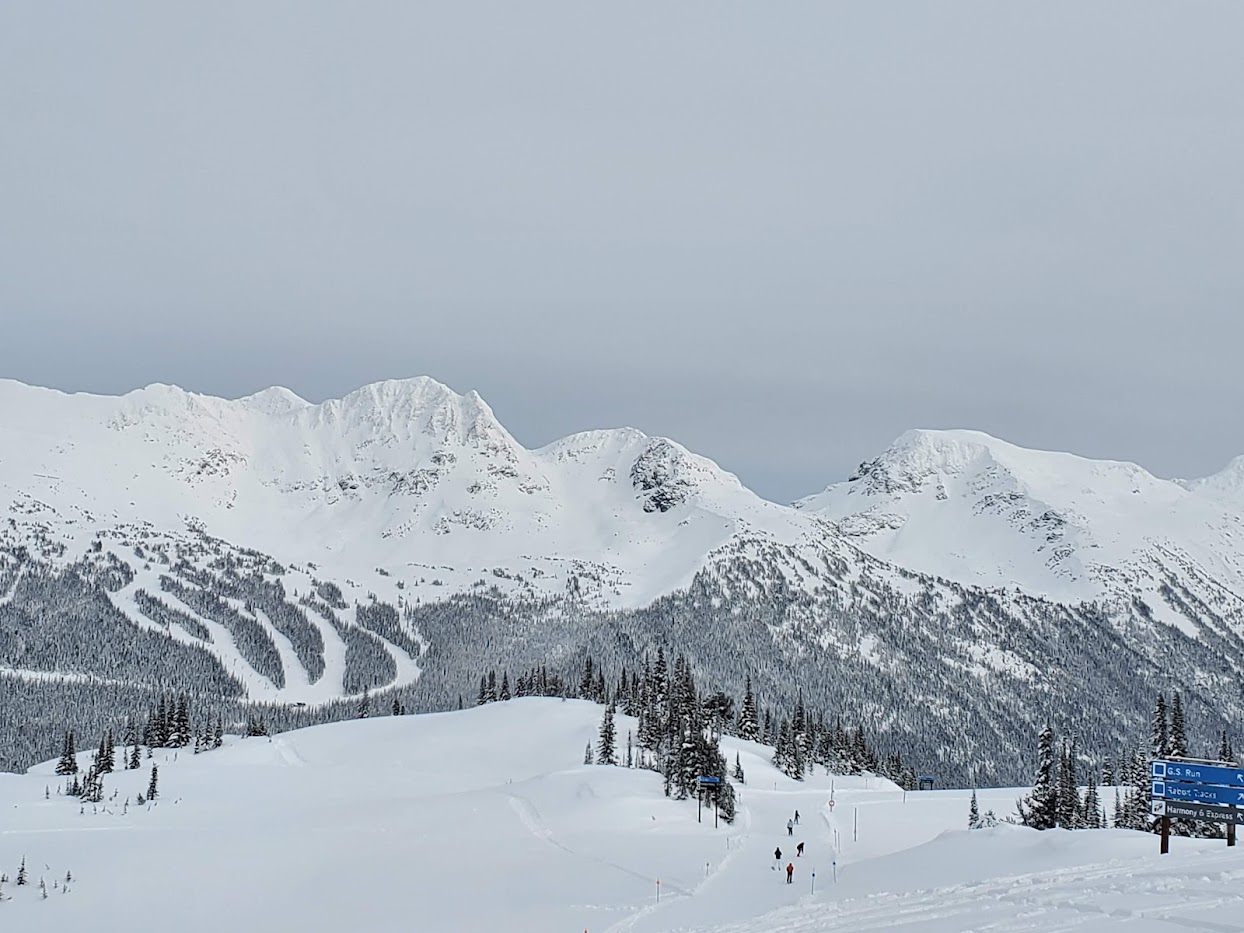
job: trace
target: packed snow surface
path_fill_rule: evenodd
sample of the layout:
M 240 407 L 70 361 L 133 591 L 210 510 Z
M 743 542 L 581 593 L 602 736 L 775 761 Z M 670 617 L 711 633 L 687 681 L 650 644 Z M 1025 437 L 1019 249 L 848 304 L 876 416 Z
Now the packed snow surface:
M 137 771 L 112 774 L 105 779 L 108 801 L 97 808 L 59 795 L 50 763 L 23 775 L 0 774 L 0 871 L 6 873 L 0 919 L 4 930 L 215 933 L 219 931 L 508 931 L 812 933 L 831 931 L 1151 931 L 1242 929 L 1244 853 L 1217 842 L 1176 839 L 1170 856 L 1158 856 L 1156 837 L 1123 831 L 1037 832 L 1013 826 L 967 832 L 968 791 L 904 793 L 880 778 L 818 776 L 799 784 L 773 771 L 764 746 L 726 739 L 722 748 L 731 762 L 737 751 L 747 775 L 735 826 L 714 826 L 711 811 L 698 823 L 695 802 L 664 799 L 657 773 L 581 764 L 584 744 L 595 739 L 602 708 L 588 702 L 526 698 L 453 713 L 355 720 L 266 738 L 235 739 L 204 755 L 160 750 Z M 980 808 L 1010 813 L 1018 790 L 982 790 Z M 157 763 L 160 794 L 154 805 L 135 806 Z M 19 889 L 12 880 L 23 857 L 32 883 Z M 802 818 L 791 836 L 785 827 L 797 809 Z M 792 885 L 778 866 L 795 865 Z M 633 721 L 619 716 L 622 740 Z

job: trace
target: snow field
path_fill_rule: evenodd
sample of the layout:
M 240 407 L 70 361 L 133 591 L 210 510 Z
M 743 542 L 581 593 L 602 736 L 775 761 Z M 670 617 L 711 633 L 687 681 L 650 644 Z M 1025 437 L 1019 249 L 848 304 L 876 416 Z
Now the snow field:
M 801 784 L 773 770 L 766 746 L 726 738 L 722 749 L 732 765 L 737 751 L 746 775 L 735 825 L 713 827 L 711 809 L 697 823 L 695 802 L 666 800 L 656 773 L 581 764 L 584 743 L 595 741 L 602 708 L 589 702 L 526 698 L 453 713 L 354 720 L 265 738 L 235 739 L 204 755 L 160 750 L 137 771 L 109 774 L 100 812 L 57 794 L 52 762 L 23 775 L 0 774 L 0 870 L 12 877 L 25 856 L 32 886 L 4 885 L 0 929 L 52 931 L 272 931 L 524 931 L 803 933 L 882 930 L 937 932 L 1244 930 L 1244 853 L 1218 842 L 1175 839 L 1171 856 L 1159 857 L 1155 837 L 1121 831 L 1039 833 L 1013 826 L 966 832 L 969 791 L 902 792 L 881 778 L 816 775 Z M 1010 814 L 1019 790 L 980 790 L 979 808 Z M 154 804 L 137 809 L 132 798 L 146 788 L 152 762 L 159 764 L 160 796 Z M 59 882 L 72 871 L 71 893 L 39 898 L 38 881 Z M 797 869 L 789 886 L 772 855 L 776 845 Z M 635 721 L 618 716 L 621 746 Z M 799 809 L 802 821 L 788 837 L 785 823 Z

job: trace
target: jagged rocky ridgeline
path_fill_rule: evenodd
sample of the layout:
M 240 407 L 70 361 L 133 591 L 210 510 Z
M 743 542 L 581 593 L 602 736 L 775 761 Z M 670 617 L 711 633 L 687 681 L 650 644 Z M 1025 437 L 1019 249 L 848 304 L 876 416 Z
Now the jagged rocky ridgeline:
M 149 706 L 154 691 L 185 692 L 240 722 L 260 702 L 274 728 L 347 714 L 364 690 L 421 709 L 452 709 L 484 667 L 577 669 L 588 652 L 612 667 L 639 664 L 659 646 L 688 655 L 707 683 L 737 693 L 749 674 L 765 703 L 791 704 L 801 691 L 810 704 L 858 723 L 914 763 L 951 780 L 1024 780 L 1038 724 L 1079 729 L 1085 748 L 1125 742 L 1143 725 L 1156 690 L 1181 688 L 1193 731 L 1215 736 L 1244 712 L 1240 686 L 1244 655 L 1238 489 L 1227 474 L 1190 484 L 1156 479 L 1137 467 L 1027 451 L 969 432 L 912 432 L 846 482 L 791 507 L 764 501 L 715 464 L 671 442 L 628 429 L 579 434 L 534 451 L 520 446 L 475 393 L 460 396 L 429 379 L 386 382 L 316 406 L 280 389 L 229 402 L 156 385 L 121 398 L 73 396 L 0 381 L 0 483 L 7 511 L 0 540 L 0 768 L 56 755 L 58 737 L 77 720 L 81 731 Z

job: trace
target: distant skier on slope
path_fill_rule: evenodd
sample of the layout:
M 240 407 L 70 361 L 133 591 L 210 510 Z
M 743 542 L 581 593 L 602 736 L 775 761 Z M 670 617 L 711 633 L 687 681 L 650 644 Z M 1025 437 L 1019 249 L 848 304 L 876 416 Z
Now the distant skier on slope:
M 803 853 L 805 843 L 800 842 L 797 846 L 797 857 L 801 857 Z
M 795 810 L 794 815 L 794 824 L 799 826 L 800 820 L 800 815 L 798 810 Z
M 794 868 L 793 863 L 789 863 L 786 867 L 786 883 L 791 885 Z
M 780 863 L 780 858 L 781 860 L 782 854 L 780 848 L 775 848 L 775 861 Z
M 792 820 L 788 820 L 787 826 L 788 830 L 788 836 L 793 836 L 793 831 L 794 823 Z

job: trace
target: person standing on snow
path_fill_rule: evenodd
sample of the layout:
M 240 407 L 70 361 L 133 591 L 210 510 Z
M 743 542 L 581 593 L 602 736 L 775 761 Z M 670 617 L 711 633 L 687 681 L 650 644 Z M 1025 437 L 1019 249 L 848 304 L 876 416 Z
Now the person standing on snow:
M 794 824 L 799 826 L 800 820 L 800 815 L 797 809 L 794 814 Z
M 792 820 L 788 820 L 787 829 L 788 827 L 788 836 L 793 836 L 793 828 L 794 824 Z
M 775 848 L 775 861 L 780 863 L 781 855 L 782 854 L 780 848 Z
M 791 885 L 794 868 L 793 863 L 789 863 L 786 867 L 786 883 Z

